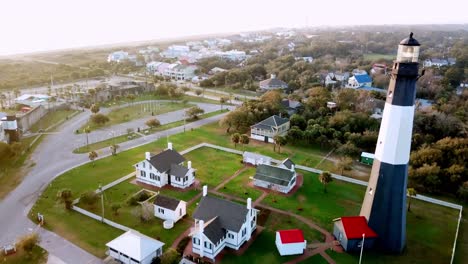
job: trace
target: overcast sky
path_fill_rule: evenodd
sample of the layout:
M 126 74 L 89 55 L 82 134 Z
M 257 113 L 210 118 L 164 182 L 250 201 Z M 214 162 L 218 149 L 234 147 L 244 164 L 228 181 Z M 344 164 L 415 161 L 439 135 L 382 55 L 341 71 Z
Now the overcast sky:
M 245 31 L 278 27 L 297 27 L 327 25 L 411 24 L 429 24 L 468 23 L 468 1 L 464 0 L 423 1 L 417 0 L 392 0 L 388 1 L 370 0 L 358 0 L 354 1 L 338 0 L 317 1 L 313 0 L 178 0 L 171 1 L 147 0 L 0 0 L 0 55 L 36 51 L 133 41 L 157 39 L 201 34 Z

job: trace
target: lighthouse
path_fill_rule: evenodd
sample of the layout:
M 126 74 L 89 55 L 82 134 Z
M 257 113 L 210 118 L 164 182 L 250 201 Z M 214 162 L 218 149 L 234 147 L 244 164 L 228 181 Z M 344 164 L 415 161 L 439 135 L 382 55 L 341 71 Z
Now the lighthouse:
M 391 70 L 391 75 L 376 148 L 374 161 L 368 185 L 361 208 L 360 215 L 366 217 L 369 226 L 377 233 L 378 237 L 375 245 L 378 249 L 388 252 L 400 253 L 404 249 L 406 237 L 406 202 L 408 170 L 415 105 L 416 83 L 418 76 L 418 60 L 420 45 L 411 32 L 410 36 L 400 42 L 396 59 Z

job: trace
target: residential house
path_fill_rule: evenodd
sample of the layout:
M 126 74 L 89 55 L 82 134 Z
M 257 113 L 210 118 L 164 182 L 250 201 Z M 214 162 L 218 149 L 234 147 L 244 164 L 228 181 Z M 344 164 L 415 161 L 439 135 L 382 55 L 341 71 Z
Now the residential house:
M 154 213 L 155 217 L 165 220 L 169 220 L 175 223 L 186 215 L 186 202 L 184 201 L 169 197 L 162 195 L 157 195 L 154 202 Z
M 209 75 L 210 74 L 214 75 L 218 73 L 227 71 L 228 70 L 219 67 L 215 67 L 213 68 L 209 71 Z
M 304 237 L 302 230 L 296 229 L 289 230 L 280 230 L 276 232 L 276 239 L 275 243 L 278 250 L 281 256 L 294 255 L 303 254 L 307 246 L 307 242 Z
M 342 217 L 335 220 L 334 225 L 333 234 L 340 243 L 344 250 L 348 252 L 355 252 L 361 250 L 362 242 L 364 237 L 364 249 L 369 249 L 373 247 L 377 235 L 368 225 L 366 218 L 363 216 L 353 216 L 351 217 Z
M 423 63 L 424 67 L 438 67 L 438 68 L 446 66 L 450 66 L 456 64 L 456 59 L 454 58 L 443 59 L 437 58 L 429 58 L 431 59 L 426 59 Z
M 354 69 L 353 68 L 352 73 L 354 75 L 361 75 L 368 74 L 365 70 L 357 69 L 358 68 Z
M 111 241 L 106 244 L 108 250 L 107 254 L 111 257 L 116 261 L 120 263 L 129 264 L 135 264 L 139 263 L 144 264 L 148 264 L 152 263 L 153 258 L 158 257 L 162 255 L 162 248 L 164 245 L 164 243 L 144 235 L 134 230 L 130 230 L 125 233 Z
M 247 56 L 245 51 L 233 50 L 229 50 L 218 54 L 222 58 L 234 61 L 239 61 L 244 60 L 248 57 Z
M 297 61 L 301 60 L 306 62 L 308 63 L 312 63 L 313 61 L 313 57 L 311 56 L 304 56 L 302 57 L 295 57 L 296 62 Z
M 19 131 L 16 116 L 12 115 L 7 115 L 0 118 L 0 141 L 9 144 L 16 141 L 19 141 Z
M 295 164 L 291 159 L 287 158 L 284 160 L 279 164 L 278 163 L 278 167 L 284 168 L 289 170 L 294 169 Z
M 288 87 L 288 85 L 283 81 L 276 78 L 276 74 L 271 74 L 271 78 L 266 80 L 264 80 L 259 83 L 260 90 L 265 91 L 273 90 L 278 89 L 287 89 Z
M 298 101 L 293 100 L 289 99 L 283 99 L 281 102 L 282 105 L 288 114 L 290 116 L 297 113 L 298 111 L 302 106 L 302 104 Z
M 355 75 L 349 78 L 348 81 L 346 88 L 355 88 L 368 87 L 372 86 L 372 79 L 369 75 L 365 74 L 355 74 Z
M 278 136 L 282 136 L 286 135 L 290 127 L 290 123 L 289 119 L 285 118 L 275 115 L 274 115 L 252 126 L 251 127 L 251 138 L 256 140 L 263 141 L 267 143 L 274 143 L 274 137 L 278 135 Z
M 127 60 L 129 55 L 128 52 L 125 52 L 121 50 L 122 51 L 117 51 L 109 54 L 107 60 L 109 62 L 115 62 L 119 63 L 125 60 Z
M 271 158 L 267 156 L 266 156 L 256 153 L 249 152 L 245 151 L 243 154 L 243 163 L 246 164 L 250 164 L 256 166 L 260 164 L 265 164 L 270 165 L 271 163 Z
M 252 207 L 252 200 L 248 197 L 246 206 L 219 198 L 207 195 L 207 186 L 203 186 L 203 196 L 196 209 L 193 215 L 195 222 L 194 230 L 190 235 L 192 238 L 192 249 L 195 254 L 214 260 L 219 253 L 226 247 L 237 250 L 246 242 L 250 240 L 254 231 L 256 230 L 258 210 Z
M 283 166 L 277 166 L 261 164 L 256 167 L 256 172 L 253 178 L 253 185 L 264 188 L 269 189 L 283 193 L 289 193 L 294 187 L 296 185 L 297 175 L 295 171 L 295 166 L 296 165 L 292 164 L 289 169 Z
M 172 149 L 172 143 L 168 143 L 168 149 L 158 154 L 153 156 L 148 152 L 145 153 L 146 159 L 140 162 L 135 165 L 137 181 L 158 187 L 162 187 L 166 185 L 171 185 L 171 186 L 184 189 L 190 186 L 194 181 L 195 175 L 195 171 L 192 167 L 191 161 L 187 161 L 187 167 L 183 166 L 185 158 L 176 151 Z
M 42 94 L 24 94 L 14 99 L 15 104 L 25 105 L 30 107 L 33 108 L 40 105 L 46 105 L 50 102 L 51 96 Z
M 346 83 L 349 78 L 349 73 L 347 72 L 343 73 L 339 72 L 330 72 L 325 76 L 324 81 L 325 86 L 333 85 L 333 86 L 339 82 L 341 85 L 342 86 Z
M 190 47 L 182 45 L 170 45 L 166 50 L 161 53 L 161 56 L 167 58 L 176 58 L 180 56 L 186 55 L 190 51 Z
M 372 68 L 370 72 L 372 73 L 370 74 L 386 74 L 387 72 L 387 66 L 386 64 L 382 64 L 376 63 L 374 64 L 373 64 Z
M 170 64 L 166 69 L 163 75 L 173 80 L 180 80 L 184 81 L 187 80 L 191 80 L 194 76 L 195 78 L 195 71 L 197 70 L 197 66 L 191 65 L 174 64 Z

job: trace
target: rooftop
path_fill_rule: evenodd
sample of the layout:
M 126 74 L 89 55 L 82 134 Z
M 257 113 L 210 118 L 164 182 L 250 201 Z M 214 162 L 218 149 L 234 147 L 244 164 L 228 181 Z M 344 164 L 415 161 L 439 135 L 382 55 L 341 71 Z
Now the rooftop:
M 158 154 L 151 157 L 149 161 L 159 172 L 165 172 L 171 169 L 171 165 L 174 164 L 179 164 L 185 161 L 185 158 L 176 151 L 169 149 L 166 150 Z
M 291 229 L 289 230 L 282 230 L 276 231 L 279 233 L 281 241 L 283 244 L 294 243 L 300 243 L 305 241 L 302 230 L 298 229 Z
M 284 186 L 288 186 L 295 173 L 293 171 L 286 169 L 269 165 L 261 164 L 257 166 L 256 170 L 256 174 L 254 175 L 254 179 L 269 182 L 275 184 Z
M 180 200 L 170 197 L 162 195 L 157 195 L 155 199 L 154 204 L 161 207 L 169 209 L 173 211 L 176 209 L 179 204 L 180 204 L 181 200 Z
M 162 247 L 164 243 L 144 235 L 134 230 L 130 230 L 125 233 L 111 241 L 106 244 L 106 246 L 113 249 L 123 253 L 127 255 L 137 261 L 141 261 L 158 249 Z
M 362 235 L 364 234 L 366 239 L 367 238 L 373 238 L 377 237 L 377 234 L 368 226 L 366 218 L 363 216 L 353 216 L 349 217 L 341 217 L 341 219 L 346 236 L 349 239 L 362 239 Z

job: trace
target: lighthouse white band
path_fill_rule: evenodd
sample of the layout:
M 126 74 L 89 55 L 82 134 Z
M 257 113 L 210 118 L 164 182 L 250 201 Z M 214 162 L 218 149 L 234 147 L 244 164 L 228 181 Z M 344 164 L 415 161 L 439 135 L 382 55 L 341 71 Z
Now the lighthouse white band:
M 375 156 L 379 161 L 394 165 L 407 164 L 409 160 L 410 150 L 415 106 L 401 106 L 385 103 L 381 125 L 375 153 Z

